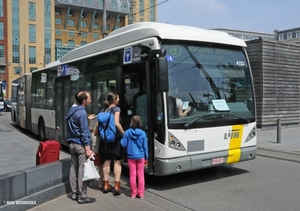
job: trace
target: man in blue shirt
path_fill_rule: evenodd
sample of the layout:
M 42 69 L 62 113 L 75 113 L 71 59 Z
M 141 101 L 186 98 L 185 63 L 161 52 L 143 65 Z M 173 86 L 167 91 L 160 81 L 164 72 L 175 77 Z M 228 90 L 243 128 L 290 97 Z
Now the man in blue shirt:
M 72 106 L 71 108 L 65 117 L 65 120 L 67 120 L 67 140 L 69 144 L 70 151 L 71 157 L 71 165 L 69 179 L 72 192 L 71 200 L 77 200 L 79 204 L 87 203 L 91 203 L 95 202 L 95 198 L 88 197 L 87 192 L 87 181 L 83 181 L 84 171 L 84 164 L 88 158 L 95 154 L 90 148 L 91 144 L 90 127 L 89 129 L 87 113 L 85 107 L 89 106 L 91 102 L 91 95 L 87 92 L 83 91 L 76 95 L 76 106 Z

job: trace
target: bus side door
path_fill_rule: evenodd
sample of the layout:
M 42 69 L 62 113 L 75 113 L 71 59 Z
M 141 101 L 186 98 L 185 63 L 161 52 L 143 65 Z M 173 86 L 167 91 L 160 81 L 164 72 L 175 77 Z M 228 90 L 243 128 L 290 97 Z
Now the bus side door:
M 147 62 L 132 64 L 117 68 L 117 92 L 120 96 L 120 100 L 119 105 L 121 109 L 121 114 L 122 124 L 124 131 L 130 127 L 130 122 L 133 115 L 139 115 L 142 121 L 142 128 L 146 133 L 148 141 L 148 145 L 149 163 L 145 170 L 149 174 L 153 173 L 154 140 L 153 136 L 154 132 L 153 121 L 153 113 L 155 102 L 152 101 L 155 92 L 153 92 L 154 88 L 151 79 L 150 63 Z M 126 158 L 124 161 L 126 162 Z
M 68 99 L 71 98 L 70 93 L 70 76 L 65 76 L 61 77 L 57 77 L 55 80 L 55 97 L 54 101 L 55 105 L 55 118 L 56 126 L 58 130 L 56 132 L 56 137 L 60 143 L 68 143 L 66 142 L 67 138 L 67 132 L 66 134 L 67 127 L 66 122 L 64 118 L 68 110 L 69 110 L 74 99 Z

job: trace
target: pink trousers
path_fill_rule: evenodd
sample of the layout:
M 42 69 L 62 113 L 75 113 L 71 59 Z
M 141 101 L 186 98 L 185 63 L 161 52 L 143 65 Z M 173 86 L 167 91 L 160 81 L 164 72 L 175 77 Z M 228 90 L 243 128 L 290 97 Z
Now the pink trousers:
M 136 160 L 130 159 L 128 159 L 128 163 L 130 175 L 130 181 L 131 193 L 131 197 L 134 197 L 139 196 L 140 198 L 144 197 L 145 186 L 144 169 L 144 162 L 145 162 L 144 158 Z

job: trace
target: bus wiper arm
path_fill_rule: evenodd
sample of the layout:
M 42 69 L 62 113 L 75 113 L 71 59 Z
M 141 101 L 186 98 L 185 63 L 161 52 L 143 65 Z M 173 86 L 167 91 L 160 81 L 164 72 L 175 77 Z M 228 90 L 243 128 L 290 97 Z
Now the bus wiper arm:
M 185 130 L 186 129 L 190 126 L 195 122 L 197 121 L 202 117 L 208 113 L 212 112 L 210 111 L 208 111 L 199 116 L 189 122 L 185 124 L 184 125 Z
M 242 120 L 247 123 L 250 123 L 250 120 L 242 117 L 231 114 L 226 115 L 222 114 L 221 116 L 222 118 L 231 116 L 239 119 Z

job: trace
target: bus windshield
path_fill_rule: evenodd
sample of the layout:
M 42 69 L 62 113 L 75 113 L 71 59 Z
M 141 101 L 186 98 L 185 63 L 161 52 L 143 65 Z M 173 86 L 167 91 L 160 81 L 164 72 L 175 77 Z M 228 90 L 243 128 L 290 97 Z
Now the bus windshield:
M 216 121 L 230 122 L 230 120 L 246 122 L 253 122 L 255 114 L 252 83 L 251 76 L 246 55 L 242 47 L 229 47 L 222 45 L 199 45 L 180 43 L 168 43 L 162 46 L 168 52 L 166 56 L 168 61 L 169 77 L 168 109 L 168 118 L 170 124 L 183 123 L 188 123 L 197 119 L 197 122 L 211 122 Z

